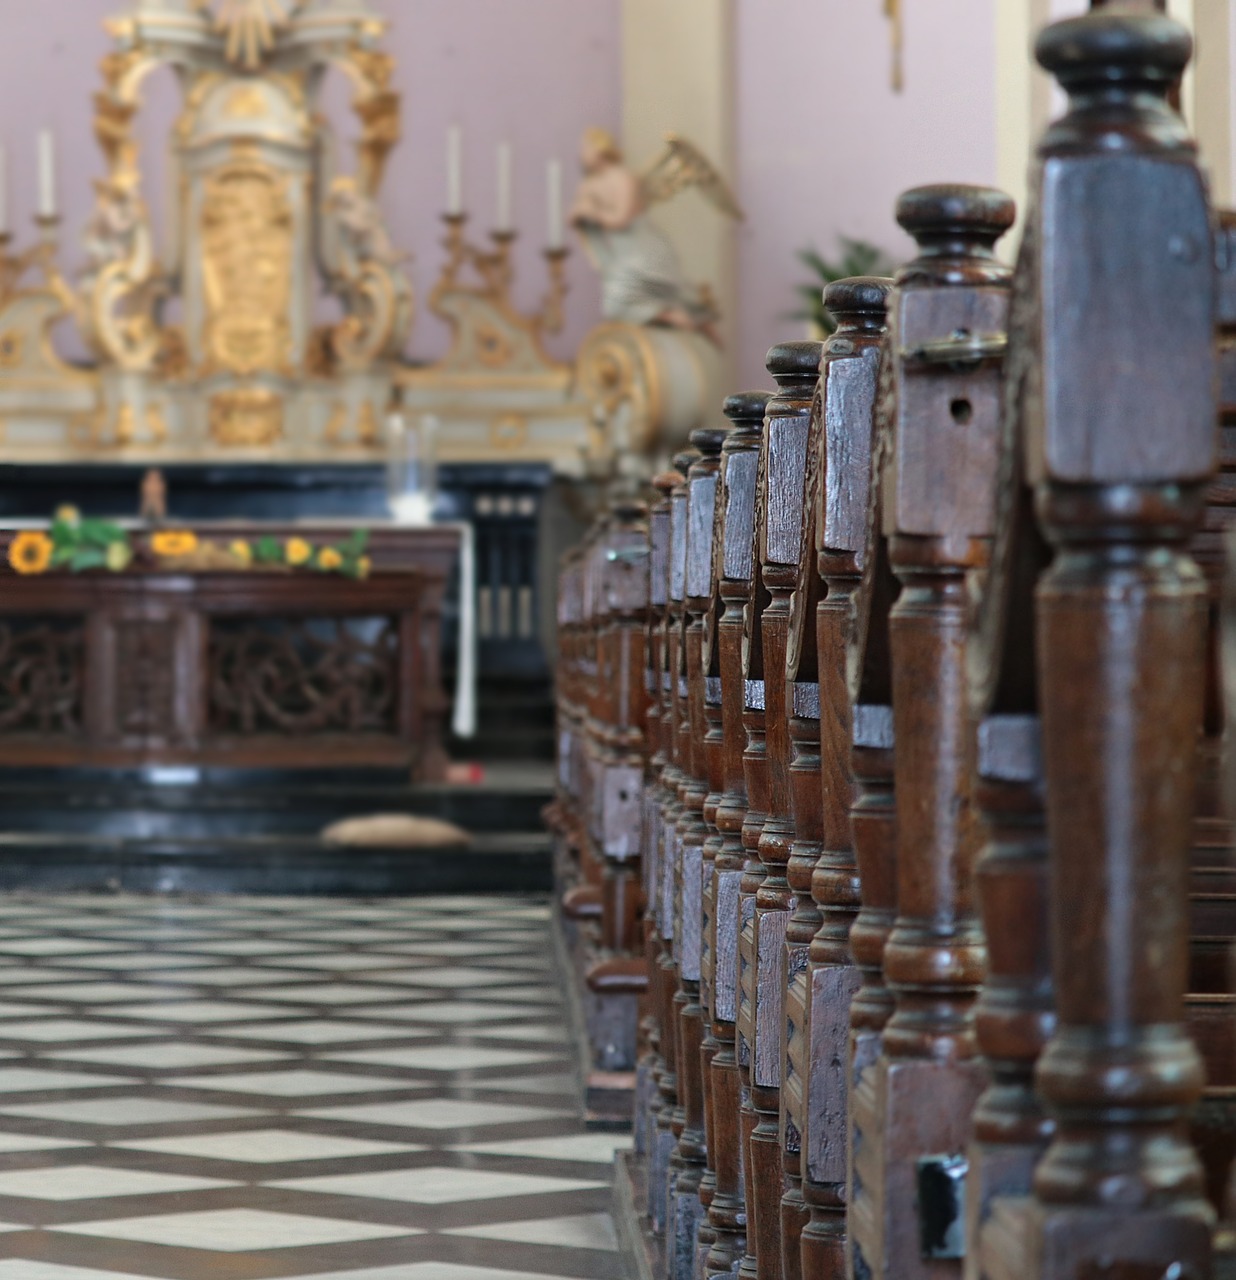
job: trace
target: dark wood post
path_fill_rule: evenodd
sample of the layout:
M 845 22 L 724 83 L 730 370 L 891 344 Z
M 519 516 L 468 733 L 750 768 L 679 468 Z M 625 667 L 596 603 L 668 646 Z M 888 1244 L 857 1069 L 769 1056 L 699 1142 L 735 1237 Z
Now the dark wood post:
M 678 793 L 681 811 L 675 836 L 674 954 L 682 1003 L 679 1019 L 679 1090 L 685 1118 L 677 1149 L 678 1176 L 671 1192 L 670 1222 L 666 1243 L 666 1273 L 669 1280 L 692 1280 L 701 1214 L 700 1189 L 705 1167 L 704 1092 L 702 1073 L 703 1019 L 699 1001 L 702 951 L 702 906 L 703 846 L 709 832 L 703 817 L 708 784 L 704 744 L 705 733 L 703 655 L 704 618 L 712 593 L 713 530 L 721 449 L 726 431 L 718 429 L 697 429 L 690 438 L 701 454 L 689 469 L 686 517 L 684 595 L 686 624 L 680 682 L 686 682 L 681 727 L 685 730 L 681 750 L 682 776 Z
M 880 484 L 884 486 L 882 518 L 891 566 L 901 588 L 890 622 L 897 811 L 897 917 L 884 948 L 883 968 L 895 1005 L 883 1033 L 880 1058 L 868 1070 L 870 1089 L 854 1113 L 854 1177 L 850 1240 L 855 1273 L 899 1280 L 957 1275 L 963 1244 L 957 1186 L 974 1102 L 986 1080 L 975 1050 L 971 1010 L 986 959 L 971 886 L 979 839 L 970 789 L 970 715 L 965 682 L 969 610 L 968 575 L 985 567 L 992 530 L 1003 345 L 1006 339 L 1009 271 L 994 258 L 994 243 L 1013 221 L 1012 200 L 985 187 L 935 186 L 908 191 L 897 203 L 898 222 L 915 237 L 920 254 L 898 274 L 889 319 L 892 367 L 891 403 Z
M 999 1236 L 1001 1273 L 1011 1276 L 1203 1276 L 1210 1267 L 1212 1213 L 1204 1199 L 1201 1166 L 1188 1140 L 1187 1117 L 1202 1088 L 1202 1066 L 1184 1019 L 1188 948 L 1187 898 L 1196 744 L 1202 725 L 1207 589 L 1187 546 L 1200 522 L 1215 455 L 1214 286 L 1210 216 L 1192 142 L 1166 97 L 1188 62 L 1191 42 L 1185 29 L 1165 16 L 1108 11 L 1052 25 L 1039 36 L 1036 55 L 1069 93 L 1069 112 L 1045 134 L 1032 177 L 1037 362 L 1024 460 L 1041 528 L 1056 554 L 1036 594 L 1038 666 L 1051 889 L 1051 933 L 1058 1025 L 1037 1066 L 1038 1088 L 1058 1128 L 1035 1172 L 1033 1201 L 998 1201 L 988 1231 Z
M 787 873 L 796 901 L 786 934 L 785 1076 L 782 1087 L 782 1140 L 789 1185 L 783 1205 L 783 1262 L 786 1280 L 843 1275 L 846 1090 L 850 1000 L 858 978 L 849 956 L 849 930 L 858 905 L 858 882 L 850 835 L 850 708 L 846 677 L 846 653 L 865 537 L 879 353 L 890 281 L 864 277 L 829 284 L 824 299 L 839 326 L 823 348 L 818 392 L 812 423 L 798 578 L 792 603 L 787 669 L 790 690 L 795 832 Z
M 683 776 L 685 696 L 684 640 L 687 509 L 688 492 L 686 474 L 697 455 L 694 451 L 677 454 L 673 466 L 681 478 L 670 494 L 670 530 L 662 730 L 667 762 L 661 776 L 662 802 L 660 813 L 657 921 L 660 943 L 657 965 L 660 1000 L 664 1068 L 657 1082 L 661 1094 L 653 1161 L 649 1175 L 650 1209 L 655 1232 L 664 1239 L 671 1205 L 671 1192 L 682 1166 L 676 1148 L 686 1120 L 678 1083 L 679 1019 L 683 1000 L 679 999 L 674 952 L 674 909 L 678 851 L 677 826 L 682 810 L 678 792 Z
M 659 1048 L 663 1029 L 660 1016 L 657 960 L 660 942 L 656 916 L 660 870 L 660 807 L 662 800 L 660 780 L 666 761 L 662 724 L 664 693 L 662 679 L 665 668 L 665 638 L 668 586 L 670 494 L 681 477 L 675 472 L 662 472 L 653 479 L 652 486 L 656 496 L 649 513 L 650 570 L 646 686 L 648 696 L 645 723 L 647 750 L 643 808 L 641 876 L 644 904 L 645 968 L 650 980 L 641 1027 L 644 1049 L 637 1067 L 634 1128 L 635 1150 L 647 1158 L 646 1167 L 650 1166 L 655 1134 L 655 1116 L 659 1107 L 656 1081 L 665 1065 Z
M 721 610 L 709 648 L 710 668 L 718 671 L 723 733 L 723 790 L 714 814 L 719 843 L 715 850 L 710 881 L 705 886 L 706 947 L 704 981 L 710 1002 L 711 1032 L 717 1044 L 710 1067 L 710 1101 L 716 1183 L 707 1215 L 713 1238 L 704 1264 L 707 1277 L 730 1276 L 744 1255 L 747 1227 L 739 1117 L 742 1088 L 737 1059 L 739 889 L 745 863 L 742 836 L 747 804 L 743 763 L 743 639 L 744 617 L 754 578 L 753 536 L 758 459 L 768 392 L 748 392 L 726 398 L 724 412 L 734 425 L 723 446 L 718 507 L 722 514 L 716 525 L 718 592 Z
M 1033 1170 L 1054 1127 L 1034 1089 L 1033 1074 L 1038 1057 L 1054 1027 L 1054 1000 L 1050 969 L 1047 843 L 1044 809 L 1041 731 L 1034 622 L 1034 590 L 1051 556 L 1035 522 L 1032 491 L 1025 482 L 1023 465 L 1026 401 L 1033 360 L 1033 309 L 1026 253 L 1015 278 L 1010 318 L 995 533 L 990 565 L 970 647 L 969 686 L 975 733 L 971 743 L 975 801 L 982 825 L 983 848 L 976 870 L 976 886 L 987 944 L 988 968 L 975 1008 L 975 1037 L 992 1078 L 975 1106 L 967 1179 L 965 1277 L 978 1280 L 987 1274 L 982 1238 L 995 1197 L 1029 1194 Z

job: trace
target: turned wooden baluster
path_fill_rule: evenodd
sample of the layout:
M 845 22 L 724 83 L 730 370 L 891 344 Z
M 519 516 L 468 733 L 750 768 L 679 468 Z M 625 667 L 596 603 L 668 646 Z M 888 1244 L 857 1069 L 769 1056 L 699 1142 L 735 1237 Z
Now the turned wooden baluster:
M 674 946 L 680 999 L 678 1081 L 684 1116 L 676 1153 L 677 1176 L 672 1187 L 666 1245 L 666 1275 L 672 1280 L 691 1280 L 695 1265 L 697 1235 L 701 1217 L 700 1189 L 705 1169 L 704 1090 L 702 1075 L 703 1018 L 699 1001 L 702 946 L 702 898 L 703 846 L 709 832 L 702 815 L 708 791 L 707 766 L 704 751 L 705 724 L 702 655 L 705 616 L 711 596 L 713 529 L 721 449 L 725 430 L 699 429 L 689 439 L 701 453 L 688 472 L 684 587 L 686 612 L 682 657 L 686 696 L 681 707 L 680 732 L 682 775 L 678 793 L 681 811 L 677 829 Z
M 859 584 L 854 593 L 846 655 L 846 678 L 850 707 L 850 769 L 853 787 L 850 826 L 860 893 L 859 909 L 849 928 L 850 957 L 859 976 L 851 1002 L 845 1155 L 847 1202 L 844 1242 L 847 1275 L 865 1280 L 854 1266 L 853 1233 L 862 1207 L 856 1173 L 857 1133 L 875 1126 L 878 1107 L 876 1063 L 880 1060 L 883 1032 L 893 1008 L 893 998 L 884 978 L 883 955 L 897 912 L 897 814 L 895 788 L 890 627 L 891 608 L 900 590 L 889 563 L 887 539 L 882 534 L 884 493 L 879 480 L 888 443 L 894 361 L 887 336 L 881 343 L 866 526 Z M 819 1275 L 829 1275 L 835 1263 L 836 1233 L 833 1222 L 817 1213 L 802 1236 L 806 1262 L 815 1248 Z M 813 888 L 818 901 L 828 892 L 825 874 Z M 822 735 L 823 769 L 828 769 L 829 740 Z M 827 954 L 817 941 L 811 950 L 822 959 Z
M 686 546 L 688 490 L 686 474 L 698 455 L 693 451 L 676 454 L 673 465 L 683 479 L 671 491 L 666 653 L 666 671 L 663 679 L 665 715 L 662 724 L 667 760 L 662 779 L 661 840 L 657 914 L 661 943 L 657 964 L 660 975 L 664 1069 L 658 1082 L 661 1093 L 655 1148 L 657 1162 L 650 1172 L 649 1195 L 660 1201 L 652 1217 L 659 1235 L 666 1231 L 672 1189 L 682 1168 L 676 1151 L 685 1123 L 685 1110 L 678 1084 L 679 1022 L 684 1001 L 678 988 L 674 949 L 674 908 L 680 846 L 677 826 L 683 812 L 679 792 L 683 780 L 688 731 L 683 728 L 687 708 L 684 659 Z
M 646 702 L 645 673 L 646 618 L 649 588 L 649 553 L 647 511 L 643 503 L 621 499 L 614 503 L 599 559 L 597 715 L 594 758 L 596 843 L 604 865 L 600 886 L 601 920 L 599 955 L 585 973 L 592 999 L 592 1065 L 585 1083 L 587 1112 L 607 1118 L 625 1117 L 632 1102 L 630 1076 L 636 1062 L 638 1002 L 647 989 L 647 967 L 637 939 L 638 877 L 642 833 Z
M 781 1275 L 781 1201 L 785 1180 L 779 1133 L 782 1039 L 784 938 L 793 898 L 785 875 L 794 835 L 786 666 L 791 594 L 796 583 L 804 512 L 803 500 L 811 406 L 817 384 L 821 344 L 795 341 L 772 347 L 766 364 L 778 388 L 767 406 L 753 536 L 756 585 L 746 619 L 746 704 L 743 718 L 747 733 L 744 767 L 750 804 L 742 835 L 748 857 L 741 886 L 739 1043 L 750 1108 L 744 1111 L 747 1169 L 747 1255 L 739 1272 L 773 1280 Z
M 972 743 L 974 795 L 984 838 L 975 881 L 987 946 L 988 967 L 974 1012 L 976 1040 L 991 1079 L 975 1107 L 966 1186 L 966 1246 L 964 1272 L 968 1280 L 985 1276 L 984 1232 L 995 1197 L 1028 1194 L 1033 1170 L 1054 1129 L 1033 1087 L 1034 1067 L 1055 1023 L 1049 947 L 1047 843 L 1043 799 L 1042 751 L 1034 624 L 1034 590 L 1051 554 L 1035 523 L 1032 493 L 1023 476 L 1025 398 L 1035 357 L 1027 250 L 1014 281 L 1005 372 L 995 536 L 969 656 L 969 692 L 976 730 Z
M 895 1002 L 871 1076 L 871 1107 L 855 1122 L 854 1194 L 850 1236 L 854 1273 L 902 1279 L 956 1275 L 962 1250 L 959 1204 L 950 1203 L 969 1134 L 970 1113 L 986 1079 L 975 1051 L 971 1009 L 984 968 L 983 942 L 973 900 L 972 879 L 979 834 L 971 798 L 969 742 L 972 723 L 964 685 L 968 632 L 968 575 L 986 565 L 993 520 L 1002 351 L 1007 321 L 1009 272 L 994 259 L 994 243 L 1013 221 L 1012 201 L 985 187 L 935 186 L 910 190 L 898 200 L 897 219 L 918 243 L 919 255 L 898 274 L 889 317 L 892 400 L 880 482 L 884 488 L 882 518 L 891 567 L 902 587 L 890 619 L 897 812 L 897 917 L 884 948 L 883 969 Z
M 645 1049 L 637 1069 L 634 1128 L 635 1149 L 651 1163 L 656 1114 L 660 1107 L 656 1081 L 665 1065 L 659 1049 L 663 1030 L 660 1020 L 658 955 L 660 940 L 656 917 L 660 868 L 661 831 L 660 808 L 663 798 L 659 779 L 666 763 L 665 742 L 662 730 L 667 613 L 670 522 L 670 494 L 681 478 L 677 472 L 662 472 L 651 481 L 656 497 L 649 511 L 649 610 L 646 682 L 648 697 L 645 721 L 647 752 L 644 794 L 641 867 L 644 902 L 644 940 L 646 969 L 650 980 L 641 1027 Z
M 707 833 L 702 849 L 700 908 L 700 972 L 699 995 L 703 1032 L 700 1054 L 705 1133 L 705 1166 L 699 1189 L 701 1216 L 696 1238 L 693 1277 L 700 1280 L 707 1274 L 707 1259 L 717 1236 L 707 1215 L 717 1188 L 716 1141 L 713 1132 L 712 1063 L 721 1046 L 713 1031 L 715 965 L 712 953 L 711 899 L 716 860 L 724 844 L 717 826 L 717 813 L 725 792 L 725 746 L 717 630 L 723 610 L 720 587 L 726 509 L 722 500 L 724 459 L 719 456 L 709 558 L 711 573 L 707 605 L 703 615 L 700 653 L 705 731 L 703 746 L 708 788 L 701 813 Z
M 747 1222 L 744 1191 L 743 1147 L 739 1123 L 742 1088 L 737 1058 L 739 891 L 745 863 L 743 833 L 747 803 L 743 762 L 744 730 L 743 634 L 745 613 L 754 578 L 753 534 L 758 461 L 768 392 L 748 392 L 726 398 L 724 413 L 735 425 L 723 443 L 719 507 L 723 518 L 717 525 L 718 595 L 723 607 L 709 654 L 719 672 L 723 738 L 723 790 L 714 817 L 721 844 L 715 850 L 710 881 L 705 886 L 705 913 L 708 931 L 705 984 L 711 996 L 711 1032 L 718 1045 L 710 1065 L 710 1104 L 716 1184 L 708 1210 L 708 1223 L 714 1235 L 703 1268 L 707 1277 L 730 1276 L 745 1253 Z
M 850 837 L 850 713 L 845 660 L 855 588 L 861 574 L 879 350 L 890 281 L 857 278 L 829 284 L 823 296 L 839 327 L 824 345 L 808 450 L 808 467 L 787 658 L 795 833 L 786 875 L 796 898 L 785 945 L 786 996 L 781 1138 L 789 1187 L 783 1201 L 783 1269 L 786 1280 L 839 1274 L 843 1271 L 846 1092 L 850 999 L 857 979 L 848 954 L 848 932 L 858 904 L 858 885 Z
M 1205 583 L 1187 549 L 1200 521 L 1215 453 L 1212 237 L 1205 188 L 1186 129 L 1165 98 L 1187 64 L 1191 42 L 1185 28 L 1164 16 L 1107 11 L 1052 25 L 1038 37 L 1036 56 L 1069 93 L 1069 113 L 1046 132 L 1031 176 L 1037 363 L 1024 460 L 1041 529 L 1056 554 L 1036 593 L 1038 667 L 1050 872 L 1051 945 L 1058 1025 L 1037 1066 L 1037 1087 L 1058 1127 L 1033 1176 L 1034 1199 L 996 1201 L 988 1231 L 995 1275 L 1116 1277 L 1205 1276 L 1210 1266 L 1212 1213 L 1204 1199 L 1202 1169 L 1187 1136 L 1188 1113 L 1203 1087 L 1201 1064 L 1183 1017 L 1188 951 L 1187 901 L 1196 746 L 1202 723 L 1207 619 Z
M 1224 1211 L 1227 1186 L 1236 1158 L 1236 1064 L 1232 1032 L 1236 990 L 1231 961 L 1236 928 L 1236 874 L 1231 804 L 1223 802 L 1222 759 L 1228 722 L 1218 669 L 1219 619 L 1226 570 L 1225 537 L 1236 514 L 1236 212 L 1217 211 L 1216 243 L 1219 392 L 1219 466 L 1208 490 L 1205 516 L 1190 548 L 1206 577 L 1210 599 L 1203 732 L 1199 745 L 1190 892 L 1190 944 L 1188 1021 L 1204 1061 L 1207 1082 L 1204 1098 L 1192 1114 L 1191 1137 L 1205 1169 L 1208 1198 L 1218 1211 Z

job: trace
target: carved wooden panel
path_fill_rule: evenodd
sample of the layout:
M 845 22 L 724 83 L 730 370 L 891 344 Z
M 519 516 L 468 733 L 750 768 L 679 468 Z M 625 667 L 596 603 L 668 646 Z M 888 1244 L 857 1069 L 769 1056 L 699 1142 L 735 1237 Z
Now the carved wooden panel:
M 296 734 L 332 730 L 351 732 L 394 732 L 397 726 L 398 696 L 398 620 L 390 617 L 332 618 L 216 618 L 211 623 L 208 656 L 208 723 L 213 732 Z

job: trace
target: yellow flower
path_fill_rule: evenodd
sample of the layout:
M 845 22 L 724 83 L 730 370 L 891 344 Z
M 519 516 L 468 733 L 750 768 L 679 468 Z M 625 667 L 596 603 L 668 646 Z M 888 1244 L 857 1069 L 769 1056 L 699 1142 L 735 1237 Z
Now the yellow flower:
M 361 556 L 357 562 L 357 573 L 358 577 L 363 579 L 369 576 L 372 566 L 372 562 L 370 556 Z
M 113 572 L 121 572 L 127 568 L 133 557 L 132 551 L 127 542 L 117 540 L 109 543 L 106 549 L 106 567 Z
M 9 563 L 16 572 L 25 575 L 34 575 L 44 573 L 49 566 L 54 548 L 51 538 L 41 531 L 25 531 L 17 534 L 10 546 L 8 556 Z
M 71 525 L 76 525 L 80 523 L 81 517 L 80 511 L 73 505 L 65 504 L 56 508 L 53 518 L 55 522 Z
M 237 539 L 230 544 L 229 549 L 232 555 L 242 566 L 247 568 L 252 564 L 253 558 L 252 548 L 246 540 Z
M 194 532 L 187 530 L 163 530 L 153 534 L 150 541 L 151 548 L 156 555 L 171 558 L 191 555 L 198 548 L 198 537 Z
M 306 564 L 313 557 L 313 548 L 305 539 L 294 537 L 287 540 L 285 547 L 285 557 L 288 564 L 295 566 Z
M 343 564 L 343 558 L 339 551 L 332 547 L 324 547 L 318 554 L 318 565 L 324 570 L 336 570 Z

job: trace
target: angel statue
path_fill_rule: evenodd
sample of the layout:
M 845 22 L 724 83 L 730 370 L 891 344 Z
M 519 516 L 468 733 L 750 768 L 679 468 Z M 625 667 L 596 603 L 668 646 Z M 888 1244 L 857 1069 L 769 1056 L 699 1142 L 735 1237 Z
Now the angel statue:
M 606 319 L 641 325 L 661 325 L 700 333 L 719 345 L 716 323 L 719 316 L 709 288 L 686 280 L 671 242 L 647 215 L 650 207 L 694 186 L 719 210 L 739 220 L 743 215 L 724 181 L 698 149 L 684 139 L 669 135 L 665 150 L 643 175 L 629 168 L 614 137 L 602 128 L 586 130 L 580 154 L 584 176 L 568 213 L 571 222 L 578 230 L 602 277 L 602 310 Z

